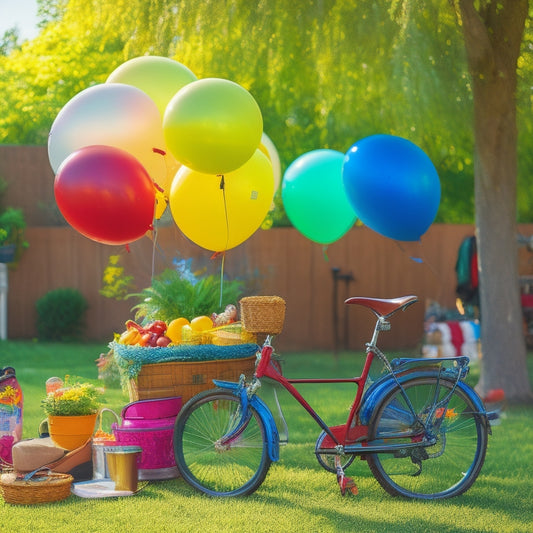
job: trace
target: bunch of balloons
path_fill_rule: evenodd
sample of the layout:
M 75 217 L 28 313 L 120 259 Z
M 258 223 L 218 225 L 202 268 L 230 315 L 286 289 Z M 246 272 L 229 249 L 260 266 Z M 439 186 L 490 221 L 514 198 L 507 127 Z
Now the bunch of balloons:
M 95 85 L 78 93 L 59 112 L 50 130 L 48 148 L 50 164 L 56 174 L 54 188 L 58 208 L 71 226 L 90 239 L 107 244 L 126 244 L 142 237 L 152 226 L 153 218 L 160 217 L 168 200 L 175 223 L 196 244 L 213 251 L 223 251 L 238 245 L 250 236 L 260 225 L 271 205 L 275 188 L 280 179 L 279 159 L 275 147 L 263 131 L 262 115 L 259 106 L 247 90 L 230 80 L 211 78 L 199 80 L 187 67 L 172 59 L 154 56 L 144 56 L 127 61 L 112 72 L 104 84 Z
M 357 218 L 371 229 L 391 239 L 403 241 L 417 241 L 427 230 L 435 218 L 440 202 L 440 182 L 436 171 L 428 156 L 413 143 L 400 137 L 389 135 L 373 135 L 356 142 L 345 154 L 329 149 L 315 150 L 300 156 L 288 167 L 283 177 L 282 198 L 286 213 L 294 227 L 310 240 L 326 245 L 339 239 L 350 229 Z

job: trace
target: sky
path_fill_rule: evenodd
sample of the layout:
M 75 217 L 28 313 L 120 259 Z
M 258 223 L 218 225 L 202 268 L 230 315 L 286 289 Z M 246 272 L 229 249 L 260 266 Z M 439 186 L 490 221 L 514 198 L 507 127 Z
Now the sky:
M 36 25 L 37 23 L 37 0 L 0 0 L 0 35 L 3 35 L 6 30 L 16 26 L 18 27 L 21 40 L 30 39 L 34 38 L 38 32 Z

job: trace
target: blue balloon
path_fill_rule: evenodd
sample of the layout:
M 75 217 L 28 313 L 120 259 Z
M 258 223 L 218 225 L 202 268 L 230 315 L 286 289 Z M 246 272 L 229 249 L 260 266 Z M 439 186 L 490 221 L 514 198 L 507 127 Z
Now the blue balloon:
M 439 177 L 433 164 L 424 151 L 407 139 L 390 135 L 381 134 L 367 137 L 355 143 L 345 155 L 343 167 L 343 181 L 347 196 L 362 223 L 377 232 L 392 239 L 403 241 L 417 241 L 427 230 L 434 220 L 440 203 L 441 191 Z
M 307 238 L 321 244 L 329 244 L 339 239 L 352 227 L 356 219 L 356 215 L 348 199 L 343 185 L 342 172 L 344 153 L 329 149 L 320 149 L 303 154 L 290 164 L 284 175 L 282 186 L 282 199 L 287 216 L 295 228 Z

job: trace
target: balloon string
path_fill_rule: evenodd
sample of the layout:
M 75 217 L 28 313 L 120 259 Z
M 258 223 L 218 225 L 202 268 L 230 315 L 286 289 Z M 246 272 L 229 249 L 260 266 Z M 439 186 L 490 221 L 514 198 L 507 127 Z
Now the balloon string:
M 158 234 L 157 229 L 157 225 L 152 228 L 152 254 L 151 275 L 151 280 L 153 284 L 153 282 L 155 274 L 155 266 L 156 248 L 157 244 L 156 243 Z
M 325 261 L 329 262 L 329 258 L 327 253 L 328 245 L 323 245 L 322 248 L 323 256 L 325 260 Z
M 222 253 L 221 274 L 220 285 L 220 294 L 219 307 L 222 308 L 223 298 L 223 286 L 224 268 L 226 251 L 229 243 L 229 222 L 225 189 L 225 182 L 224 175 L 220 175 L 221 178 L 220 183 L 220 188 L 222 191 L 224 209 L 226 229 L 226 243 L 224 249 Z
M 441 277 L 431 262 L 429 262 L 425 254 L 425 249 L 420 238 L 416 243 L 417 244 L 418 252 L 417 256 L 410 254 L 408 250 L 404 247 L 400 241 L 394 241 L 400 250 L 404 253 L 409 255 L 409 259 L 416 263 L 425 265 L 433 276 L 440 287 L 442 292 L 444 286 L 443 281 Z
M 225 252 L 223 252 L 222 257 L 221 266 L 220 287 L 220 297 L 219 306 L 221 309 L 223 301 L 222 295 L 223 297 L 223 280 L 224 276 L 225 256 Z

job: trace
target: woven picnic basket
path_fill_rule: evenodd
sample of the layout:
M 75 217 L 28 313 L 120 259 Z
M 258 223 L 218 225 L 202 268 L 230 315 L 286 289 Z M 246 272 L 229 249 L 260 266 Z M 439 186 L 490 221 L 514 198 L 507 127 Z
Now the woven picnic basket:
M 238 381 L 241 374 L 251 377 L 255 369 L 257 344 L 253 343 L 230 345 L 184 345 L 152 348 L 121 345 L 117 343 L 110 343 L 115 353 L 115 358 L 126 381 L 130 401 L 143 400 L 176 396 L 181 396 L 183 404 L 199 392 L 213 387 L 213 379 L 232 381 Z
M 241 374 L 252 377 L 255 367 L 256 358 L 254 354 L 253 356 L 235 359 L 218 360 L 195 362 L 168 362 L 144 365 L 136 379 L 130 380 L 128 390 L 130 401 L 159 398 L 173 396 L 181 396 L 183 403 L 204 390 L 214 387 L 212 379 L 231 381 L 238 381 Z
M 63 500 L 69 497 L 71 492 L 71 485 L 73 481 L 73 475 L 47 471 L 34 472 L 22 479 L 18 478 L 16 472 L 5 473 L 0 476 L 0 490 L 6 503 L 15 504 L 33 504 L 53 502 Z
M 285 316 L 285 302 L 280 296 L 251 296 L 240 299 L 241 317 L 242 323 L 245 330 L 254 333 L 273 334 L 278 334 L 282 332 Z

